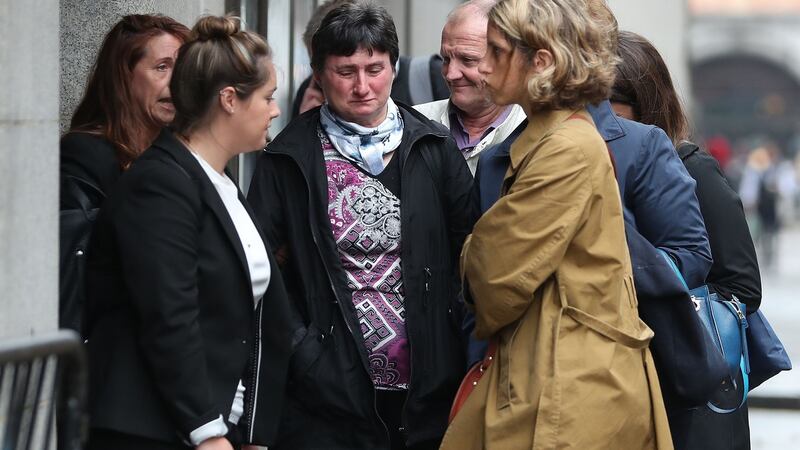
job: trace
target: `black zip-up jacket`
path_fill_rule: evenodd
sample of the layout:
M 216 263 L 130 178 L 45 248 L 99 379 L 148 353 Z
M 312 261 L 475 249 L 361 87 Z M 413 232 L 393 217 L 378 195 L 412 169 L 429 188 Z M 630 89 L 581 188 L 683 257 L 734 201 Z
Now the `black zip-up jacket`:
M 318 107 L 296 118 L 259 157 L 248 199 L 279 259 L 294 313 L 294 353 L 290 362 L 288 392 L 277 443 L 270 448 L 389 449 L 387 430 L 376 412 L 374 387 L 368 372 L 368 354 L 329 222 L 326 167 L 317 130 L 320 115 Z M 476 203 L 472 196 L 472 178 L 465 161 L 447 130 L 407 106 L 399 105 L 404 121 L 403 144 L 398 148 L 401 167 L 401 258 L 407 328 L 411 349 L 411 381 L 402 419 L 408 445 L 443 437 L 451 404 L 465 370 L 464 342 L 460 334 L 461 309 L 458 258 L 463 243 L 476 218 Z

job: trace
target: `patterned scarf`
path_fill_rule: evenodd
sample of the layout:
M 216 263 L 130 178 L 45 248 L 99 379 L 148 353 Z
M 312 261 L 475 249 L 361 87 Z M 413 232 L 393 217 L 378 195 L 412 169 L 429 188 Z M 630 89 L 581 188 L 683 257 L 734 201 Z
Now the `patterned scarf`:
M 385 168 L 383 157 L 398 148 L 401 142 L 403 133 L 403 121 L 399 109 L 390 97 L 387 103 L 388 108 L 386 118 L 381 124 L 374 128 L 367 128 L 354 123 L 345 121 L 333 113 L 326 102 L 321 109 L 321 127 L 328 136 L 334 148 L 343 156 L 374 176 L 380 174 Z

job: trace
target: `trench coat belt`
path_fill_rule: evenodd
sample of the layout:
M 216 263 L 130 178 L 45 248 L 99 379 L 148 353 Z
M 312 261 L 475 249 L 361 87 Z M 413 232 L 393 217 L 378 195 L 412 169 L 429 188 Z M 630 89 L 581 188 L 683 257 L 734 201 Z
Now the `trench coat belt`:
M 631 335 L 585 312 L 570 306 L 565 306 L 564 311 L 566 314 L 579 323 L 612 340 L 631 348 L 640 349 L 646 348 L 654 335 L 653 331 L 651 330 L 639 319 L 639 331 L 638 336 Z

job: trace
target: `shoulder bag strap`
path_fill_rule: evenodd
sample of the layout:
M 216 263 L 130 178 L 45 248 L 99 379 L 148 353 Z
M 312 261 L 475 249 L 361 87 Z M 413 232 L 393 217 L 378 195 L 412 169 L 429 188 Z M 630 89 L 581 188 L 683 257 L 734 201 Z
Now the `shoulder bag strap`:
M 687 141 L 683 141 L 675 148 L 681 160 L 684 161 L 690 156 L 699 150 L 699 147 L 695 144 Z

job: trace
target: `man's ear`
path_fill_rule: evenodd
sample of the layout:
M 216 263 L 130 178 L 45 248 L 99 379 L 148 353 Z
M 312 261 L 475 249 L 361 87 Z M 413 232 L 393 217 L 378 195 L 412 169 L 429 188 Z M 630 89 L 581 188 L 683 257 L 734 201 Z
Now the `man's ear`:
M 222 110 L 230 114 L 234 113 L 236 104 L 237 96 L 235 89 L 231 86 L 229 86 L 224 88 L 219 91 L 219 98 L 220 106 Z
M 319 90 L 322 90 L 320 81 L 320 77 L 317 71 L 316 70 L 312 72 L 312 80 Z

